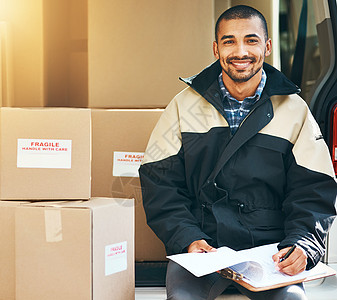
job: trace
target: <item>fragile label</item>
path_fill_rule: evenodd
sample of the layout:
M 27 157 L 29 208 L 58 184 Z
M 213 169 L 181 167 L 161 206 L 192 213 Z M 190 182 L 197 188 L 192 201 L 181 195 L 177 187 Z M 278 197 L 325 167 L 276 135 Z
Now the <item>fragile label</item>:
M 138 152 L 114 152 L 113 159 L 113 176 L 124 177 L 139 177 L 138 170 L 144 157 L 144 153 Z
M 17 168 L 41 168 L 64 169 L 71 169 L 71 164 L 72 140 L 62 140 L 40 139 L 17 139 Z
M 119 243 L 105 246 L 105 276 L 111 275 L 125 270 L 127 269 L 127 243 L 126 241 Z

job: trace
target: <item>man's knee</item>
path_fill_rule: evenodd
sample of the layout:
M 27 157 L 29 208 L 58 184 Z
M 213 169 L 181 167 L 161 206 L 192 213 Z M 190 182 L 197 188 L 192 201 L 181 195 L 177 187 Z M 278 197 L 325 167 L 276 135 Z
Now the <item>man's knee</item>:
M 190 272 L 183 268 L 179 265 L 171 261 L 170 261 L 168 266 L 166 279 L 167 297 L 168 300 L 193 300 L 206 299 L 199 295 L 203 293 L 202 289 L 205 284 L 202 279 L 194 277 Z
M 296 285 L 294 285 L 289 287 L 288 292 L 285 296 L 284 300 L 307 300 L 307 297 L 305 293 L 304 289 Z
M 298 285 L 292 285 L 281 289 L 281 293 L 278 294 L 275 298 L 275 300 L 307 300 L 307 297 L 304 290 L 303 286 L 300 284 Z

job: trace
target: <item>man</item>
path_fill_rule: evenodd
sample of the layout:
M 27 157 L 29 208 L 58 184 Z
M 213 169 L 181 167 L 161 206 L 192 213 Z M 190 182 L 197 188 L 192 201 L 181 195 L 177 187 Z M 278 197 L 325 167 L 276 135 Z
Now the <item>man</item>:
M 216 24 L 216 40 L 212 46 L 217 61 L 197 75 L 184 80 L 188 87 L 175 97 L 166 109 L 151 136 L 140 171 L 144 205 L 148 223 L 165 245 L 168 254 L 216 251 L 217 247 L 226 246 L 238 250 L 277 242 L 279 250 L 273 257 L 277 270 L 292 276 L 315 266 L 324 254 L 326 237 L 335 215 L 336 183 L 328 149 L 317 125 L 304 101 L 297 95 L 300 90 L 281 73 L 263 61 L 271 53 L 272 44 L 269 38 L 265 19 L 258 10 L 245 6 L 236 6 L 223 13 Z M 251 292 L 216 273 L 197 278 L 175 263 L 169 262 L 167 274 L 167 295 L 170 300 L 214 299 L 231 284 L 236 285 L 240 292 L 252 299 L 306 299 L 302 284 L 258 293 Z M 279 261 L 292 245 L 296 245 L 295 251 L 284 261 Z

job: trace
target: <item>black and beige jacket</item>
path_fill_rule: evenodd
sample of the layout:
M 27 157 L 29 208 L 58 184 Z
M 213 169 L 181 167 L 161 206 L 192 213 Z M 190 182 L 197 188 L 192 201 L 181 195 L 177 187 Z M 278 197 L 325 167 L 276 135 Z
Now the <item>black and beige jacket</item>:
M 184 80 L 189 86 L 174 98 L 163 113 L 150 138 L 142 165 L 139 170 L 143 195 L 143 203 L 149 225 L 165 245 L 168 254 L 182 253 L 195 240 L 204 239 L 214 247 L 227 246 L 237 250 L 270 243 L 279 242 L 280 249 L 296 243 L 306 250 L 308 257 L 308 268 L 313 267 L 324 254 L 326 237 L 335 215 L 336 183 L 328 149 L 317 125 L 306 104 L 298 95 L 299 89 L 281 73 L 269 65 L 263 65 L 267 75 L 267 83 L 260 98 L 233 137 L 224 115 L 220 91 L 217 78 L 222 70 L 218 61 L 197 75 Z

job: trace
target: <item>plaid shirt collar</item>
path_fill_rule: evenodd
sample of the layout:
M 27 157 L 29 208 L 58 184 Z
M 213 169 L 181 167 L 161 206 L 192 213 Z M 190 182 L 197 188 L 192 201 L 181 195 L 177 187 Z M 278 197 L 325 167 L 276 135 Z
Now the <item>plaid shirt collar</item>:
M 262 77 L 259 85 L 254 95 L 250 97 L 245 98 L 243 101 L 239 101 L 232 96 L 230 94 L 225 87 L 222 78 L 222 73 L 218 76 L 219 85 L 223 95 L 223 107 L 226 119 L 229 125 L 232 135 L 236 132 L 242 122 L 248 115 L 252 108 L 252 107 L 260 98 L 265 85 L 267 76 L 264 70 L 262 68 Z
M 261 80 L 258 86 L 254 95 L 246 98 L 242 101 L 239 101 L 232 96 L 228 91 L 225 86 L 222 79 L 222 74 L 221 72 L 218 78 L 220 88 L 222 92 L 224 100 L 226 98 L 227 98 L 232 101 L 234 101 L 243 104 L 245 101 L 247 104 L 250 103 L 252 105 L 257 101 L 260 99 L 263 89 L 264 89 L 267 77 L 265 72 L 262 68 L 262 75 Z

